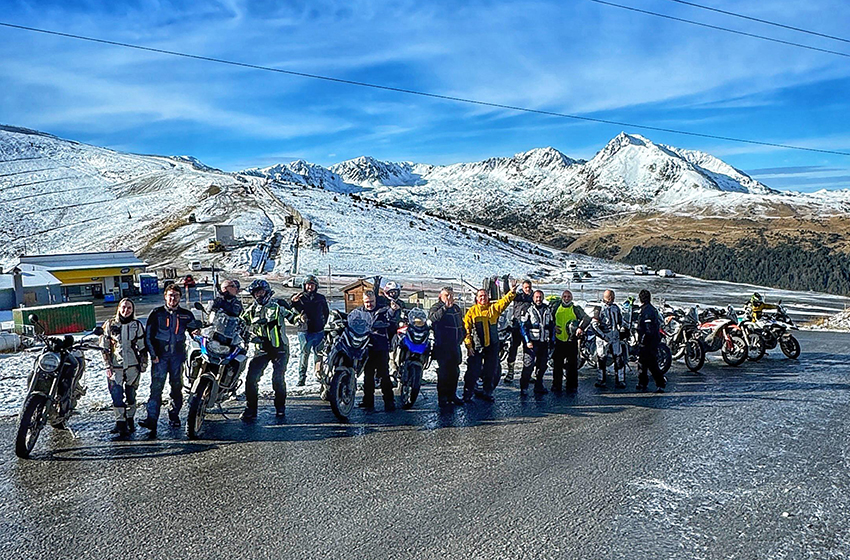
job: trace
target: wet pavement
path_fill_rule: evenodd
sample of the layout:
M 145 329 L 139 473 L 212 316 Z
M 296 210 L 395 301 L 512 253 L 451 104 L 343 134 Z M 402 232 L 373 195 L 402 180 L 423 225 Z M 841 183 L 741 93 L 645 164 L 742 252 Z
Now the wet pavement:
M 803 355 L 793 362 L 774 349 L 763 361 L 731 369 L 714 354 L 702 372 L 695 376 L 676 363 L 668 376 L 668 394 L 635 394 L 633 375 L 626 391 L 595 390 L 591 373 L 583 369 L 578 396 L 520 397 L 516 388 L 499 386 L 495 405 L 481 402 L 444 412 L 437 411 L 434 385 L 429 385 L 413 410 L 392 413 L 356 411 L 348 425 L 336 422 L 327 404 L 309 396 L 290 398 L 286 422 L 276 423 L 268 402 L 254 425 L 242 425 L 234 402 L 230 421 L 213 417 L 205 441 L 188 441 L 184 431 L 160 427 L 160 440 L 148 441 L 141 428 L 133 440 L 113 442 L 108 434 L 110 413 L 87 414 L 74 418 L 77 440 L 63 433 L 45 432 L 31 460 L 18 460 L 13 453 L 14 422 L 0 421 L 0 559 L 28 559 L 72 552 L 80 558 L 629 558 L 848 558 L 850 544 L 850 334 L 800 333 Z

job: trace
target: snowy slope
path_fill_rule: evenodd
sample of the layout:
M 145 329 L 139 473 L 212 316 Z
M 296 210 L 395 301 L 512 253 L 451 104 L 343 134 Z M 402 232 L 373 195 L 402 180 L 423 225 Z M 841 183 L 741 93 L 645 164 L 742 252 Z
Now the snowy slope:
M 184 224 L 189 213 L 194 212 L 204 225 L 194 224 L 192 228 L 200 231 L 194 245 L 204 246 L 214 223 L 227 221 L 230 210 L 239 204 L 250 187 L 250 180 L 211 170 L 195 159 L 131 155 L 59 139 L 49 135 L 3 126 L 0 130 L 0 221 L 0 265 L 10 266 L 21 253 L 37 253 L 129 249 L 144 253 L 164 236 Z
M 469 278 L 477 284 L 484 275 L 509 273 L 545 278 L 561 267 L 560 255 L 536 244 L 502 235 L 501 239 L 428 216 L 349 197 L 346 192 L 364 190 L 326 169 L 300 160 L 267 171 L 281 178 L 271 182 L 258 171 L 244 175 L 219 172 L 188 156 L 163 157 L 126 154 L 60 139 L 46 134 L 2 126 L 0 140 L 0 266 L 9 267 L 23 254 L 132 249 L 153 265 L 187 266 L 190 261 L 212 259 L 206 248 L 215 223 L 231 223 L 243 246 L 215 258 L 216 267 L 247 272 L 253 244 L 278 236 L 282 249 L 270 269 L 284 276 L 291 271 L 298 228 L 287 223 L 292 215 L 310 221 L 313 229 L 301 228 L 299 271 L 326 272 L 329 265 L 336 274 L 394 274 L 411 277 Z M 319 250 L 320 239 L 331 249 L 325 253 Z M 194 213 L 198 223 L 188 223 L 189 213 Z

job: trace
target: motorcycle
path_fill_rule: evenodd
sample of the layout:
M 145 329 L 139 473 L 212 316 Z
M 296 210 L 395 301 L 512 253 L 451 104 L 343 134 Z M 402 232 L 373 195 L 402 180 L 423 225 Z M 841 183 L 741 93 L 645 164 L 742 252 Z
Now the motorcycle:
M 95 350 L 103 352 L 103 348 L 94 343 L 90 336 L 101 336 L 103 332 L 102 327 L 97 327 L 77 342 L 70 334 L 61 338 L 44 336 L 45 329 L 39 322 L 37 314 L 30 314 L 29 321 L 36 329 L 35 338 L 45 346 L 35 360 L 33 370 L 29 375 L 27 394 L 18 418 L 17 432 L 15 442 L 15 452 L 18 457 L 28 458 L 46 424 L 50 423 L 54 429 L 64 429 L 75 408 L 78 400 L 87 390 L 80 384 L 86 365 L 84 350 Z
M 703 367 L 705 360 L 705 350 L 700 340 L 698 327 L 699 323 L 696 313 L 696 308 L 692 308 L 687 312 L 683 309 L 675 309 L 666 304 L 663 319 L 663 330 L 665 342 L 671 351 L 672 360 L 684 359 L 687 368 L 693 372 L 697 372 Z
M 429 366 L 431 353 L 430 330 L 427 321 L 427 315 L 422 308 L 414 308 L 408 312 L 407 323 L 399 327 L 397 331 L 397 340 L 393 354 L 395 377 L 394 384 L 403 408 L 408 409 L 413 406 L 419 394 L 423 371 Z
M 751 361 L 758 361 L 765 355 L 766 347 L 764 337 L 761 327 L 752 321 L 745 317 L 740 317 L 730 304 L 727 308 L 726 316 L 736 322 L 740 328 L 744 336 L 747 347 L 747 359 Z
M 798 328 L 790 317 L 780 301 L 774 314 L 765 316 L 753 322 L 758 329 L 764 341 L 764 350 L 774 349 L 778 345 L 784 354 L 791 359 L 798 359 L 801 352 L 801 348 L 799 342 L 790 331 L 794 330 L 798 330 Z
M 347 421 L 353 407 L 357 388 L 357 377 L 362 374 L 367 359 L 371 332 L 368 324 L 362 320 L 347 321 L 343 313 L 333 310 L 325 327 L 325 339 L 317 370 L 317 378 L 321 385 L 321 399 L 329 401 L 335 416 L 342 421 Z
M 720 350 L 724 361 L 731 366 L 739 366 L 746 360 L 748 355 L 747 342 L 744 334 L 735 320 L 726 316 L 726 312 L 715 308 L 710 308 L 696 314 L 699 318 L 699 325 L 700 339 L 707 353 Z
M 186 361 L 186 371 L 190 393 L 187 420 L 187 434 L 190 439 L 200 438 L 203 431 L 206 414 L 217 405 L 221 411 L 221 403 L 234 396 L 241 383 L 241 373 L 246 365 L 247 353 L 244 334 L 244 324 L 240 319 L 219 311 L 213 313 L 209 324 L 201 329 L 201 333 L 191 338 L 198 346 L 191 350 Z M 196 301 L 195 308 L 204 311 L 204 307 Z

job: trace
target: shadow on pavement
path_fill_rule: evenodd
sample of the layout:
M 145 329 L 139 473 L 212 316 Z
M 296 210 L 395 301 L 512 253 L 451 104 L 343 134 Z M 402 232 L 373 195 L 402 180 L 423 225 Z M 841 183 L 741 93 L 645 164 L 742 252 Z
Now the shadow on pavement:
M 594 388 L 595 371 L 581 370 L 579 393 L 519 396 L 517 384 L 497 387 L 495 404 L 477 400 L 464 406 L 437 408 L 435 386 L 426 385 L 413 409 L 384 413 L 380 397 L 376 398 L 376 410 L 355 409 L 348 423 L 338 422 L 328 404 L 313 396 L 295 396 L 288 399 L 287 418 L 276 419 L 270 401 L 262 399 L 258 420 L 244 424 L 238 417 L 243 403 L 232 401 L 225 410 L 226 415 L 208 414 L 202 440 L 188 440 L 184 427 L 171 429 L 160 423 L 159 440 L 146 440 L 147 430 L 141 429 L 130 439 L 111 440 L 107 431 L 110 424 L 105 414 L 88 421 L 82 429 L 86 436 L 77 441 L 86 441 L 94 433 L 94 444 L 55 448 L 64 442 L 56 441 L 47 455 L 35 453 L 33 458 L 54 461 L 115 461 L 200 453 L 235 444 L 255 442 L 291 442 L 329 440 L 393 431 L 425 431 L 483 426 L 508 426 L 534 422 L 551 415 L 564 415 L 580 418 L 621 412 L 631 408 L 676 409 L 713 406 L 723 407 L 754 400 L 805 402 L 811 400 L 823 401 L 831 393 L 850 390 L 850 383 L 835 375 L 850 367 L 847 356 L 813 351 L 795 362 L 773 354 L 759 362 L 748 362 L 739 368 L 731 367 L 713 358 L 695 375 L 677 362 L 668 374 L 668 393 L 635 393 L 636 371 L 627 374 L 627 388 L 602 390 Z M 548 376 L 545 385 L 552 384 Z

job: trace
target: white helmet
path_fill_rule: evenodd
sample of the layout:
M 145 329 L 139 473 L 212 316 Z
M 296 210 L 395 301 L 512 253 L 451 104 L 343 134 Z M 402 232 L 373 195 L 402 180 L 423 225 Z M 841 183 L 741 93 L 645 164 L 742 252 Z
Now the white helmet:
M 399 291 L 400 291 L 402 287 L 394 281 L 390 281 L 385 285 L 384 290 L 385 292 L 394 291 L 392 290 Z

